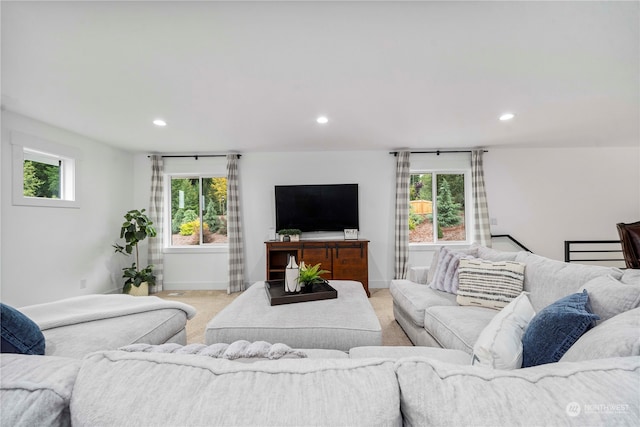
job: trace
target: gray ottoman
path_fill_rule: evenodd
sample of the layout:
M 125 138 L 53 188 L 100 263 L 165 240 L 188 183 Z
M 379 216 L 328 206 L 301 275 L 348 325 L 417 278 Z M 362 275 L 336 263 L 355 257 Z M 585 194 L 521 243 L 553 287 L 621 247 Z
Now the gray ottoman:
M 271 306 L 266 293 L 264 282 L 257 282 L 239 296 L 208 323 L 205 332 L 205 341 L 207 345 L 220 342 L 229 343 L 239 340 L 256 341 L 265 341 L 271 343 L 283 343 L 295 348 L 335 349 L 345 351 L 358 346 L 377 346 L 382 344 L 382 333 L 379 321 L 360 282 L 350 281 L 334 280 L 329 282 L 338 292 L 338 298 L 332 299 Z

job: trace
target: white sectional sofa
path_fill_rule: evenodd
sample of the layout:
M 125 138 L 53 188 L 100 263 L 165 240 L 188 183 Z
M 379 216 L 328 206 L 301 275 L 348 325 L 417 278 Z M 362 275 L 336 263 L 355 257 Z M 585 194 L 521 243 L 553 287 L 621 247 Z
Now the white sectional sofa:
M 633 338 L 640 340 L 640 314 L 637 309 L 640 304 L 640 270 L 623 270 L 607 267 L 572 264 L 553 260 L 524 251 L 518 252 L 503 252 L 484 247 L 478 247 L 464 251 L 466 255 L 490 261 L 513 261 L 525 264 L 524 275 L 524 288 L 536 312 L 557 300 L 586 288 L 589 292 L 594 311 L 608 311 L 604 316 L 623 315 L 620 319 L 610 319 L 605 330 L 614 329 L 611 325 L 615 322 Z M 395 318 L 414 345 L 439 347 L 460 350 L 472 354 L 474 345 L 480 334 L 498 312 L 494 309 L 459 305 L 456 294 L 434 289 L 426 282 L 433 281 L 433 273 L 427 275 L 429 268 L 421 268 L 411 276 L 414 280 L 392 280 L 390 287 Z M 617 355 L 610 342 L 603 346 L 599 345 L 588 346 L 595 350 L 603 347 L 611 350 L 611 356 Z M 601 321 L 596 328 L 583 338 L 591 340 L 596 330 L 606 323 Z M 633 313 L 624 316 L 624 312 L 634 309 Z
M 81 359 L 2 354 L 1 424 L 16 426 L 278 426 L 452 426 L 491 425 L 496 426 L 533 425 L 637 425 L 640 420 L 638 394 L 640 379 L 640 357 L 624 357 L 576 362 L 563 362 L 510 371 L 497 370 L 469 365 L 467 354 L 461 351 L 422 347 L 400 348 L 367 347 L 353 349 L 349 354 L 335 350 L 308 351 L 309 358 L 247 361 L 230 360 L 188 354 L 111 351 L 93 353 Z
M 461 306 L 450 295 L 410 281 L 393 281 L 392 288 L 397 319 L 418 347 L 355 347 L 346 352 L 336 350 L 302 349 L 272 361 L 259 354 L 229 361 L 204 344 L 127 347 L 123 349 L 93 352 L 79 358 L 4 354 L 0 358 L 0 425 L 25 426 L 267 426 L 340 426 L 439 426 L 640 425 L 640 309 L 622 286 L 639 287 L 639 272 L 588 268 L 560 263 L 527 253 L 503 254 L 483 248 L 475 255 L 494 258 L 514 257 L 527 260 L 524 285 L 536 310 L 557 299 L 586 287 L 593 296 L 593 309 L 606 317 L 574 343 L 559 362 L 508 370 L 472 365 L 474 341 L 499 310 Z M 617 300 L 613 311 L 607 311 L 608 295 Z

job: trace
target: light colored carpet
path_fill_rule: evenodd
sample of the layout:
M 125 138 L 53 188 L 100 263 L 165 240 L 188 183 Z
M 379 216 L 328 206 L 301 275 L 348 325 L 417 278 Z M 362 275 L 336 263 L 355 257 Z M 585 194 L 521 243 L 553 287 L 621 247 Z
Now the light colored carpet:
M 196 291 L 163 291 L 154 295 L 164 299 L 178 301 L 191 305 L 197 309 L 197 315 L 187 323 L 187 344 L 204 343 L 204 333 L 206 325 L 213 317 L 236 298 L 240 293 L 229 295 L 225 291 L 214 290 Z M 369 300 L 381 324 L 383 345 L 388 346 L 410 346 L 413 345 L 393 317 L 392 299 L 388 289 L 370 289 L 371 295 Z

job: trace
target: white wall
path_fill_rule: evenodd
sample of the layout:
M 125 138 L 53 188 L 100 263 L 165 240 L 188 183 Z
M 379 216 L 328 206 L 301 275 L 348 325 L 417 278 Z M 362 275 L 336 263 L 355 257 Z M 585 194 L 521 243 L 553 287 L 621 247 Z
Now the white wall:
M 499 222 L 492 229 L 493 234 L 510 234 L 537 253 L 551 258 L 563 260 L 563 240 L 598 239 L 617 239 L 616 222 L 630 222 L 640 219 L 640 150 L 636 148 L 600 148 L 557 149 L 491 148 L 484 158 L 486 182 L 490 206 L 490 215 Z M 358 183 L 360 191 L 360 236 L 370 240 L 369 277 L 371 288 L 387 287 L 394 273 L 393 265 L 394 231 L 393 226 L 395 158 L 386 152 L 243 153 L 240 162 L 241 191 L 246 254 L 245 279 L 248 284 L 265 278 L 264 244 L 270 227 L 274 227 L 274 184 Z M 225 289 L 227 280 L 227 252 L 165 254 L 165 289 Z M 429 265 L 433 252 L 431 248 L 411 250 L 409 261 L 411 265 Z M 137 204 L 142 205 L 148 201 L 148 177 L 136 177 L 137 187 L 136 196 Z M 342 238 L 341 233 L 304 233 L 302 238 Z M 149 170 L 146 155 L 136 158 L 137 171 Z M 416 159 L 425 167 L 425 158 Z
M 2 174 L 1 218 L 2 248 L 0 292 L 3 302 L 16 307 L 85 294 L 117 291 L 119 286 L 123 256 L 113 253 L 111 246 L 117 239 L 124 212 L 131 208 L 133 193 L 131 185 L 133 163 L 131 154 L 110 147 L 104 144 L 58 128 L 10 112 L 2 111 Z M 76 190 L 81 198 L 81 207 L 77 209 L 22 206 L 13 206 L 11 199 L 11 150 L 10 135 L 13 130 L 17 131 L 80 150 L 81 158 L 77 165 L 80 178 Z M 86 288 L 80 289 L 80 280 L 86 280 Z
M 536 254 L 564 261 L 564 240 L 600 240 L 619 239 L 615 223 L 640 221 L 640 147 L 619 148 L 603 147 L 589 148 L 491 148 L 484 158 L 486 184 L 489 202 L 490 216 L 498 221 L 492 228 L 492 234 L 510 234 Z
M 245 280 L 248 284 L 265 279 L 265 241 L 268 237 L 268 229 L 275 226 L 274 186 L 280 184 L 316 184 L 359 183 L 360 238 L 369 239 L 369 288 L 386 287 L 393 272 L 393 222 L 395 158 L 386 152 L 315 152 L 293 153 L 243 153 L 239 165 L 246 261 L 245 268 Z M 200 253 L 165 253 L 165 289 L 226 289 L 228 278 L 227 271 L 228 253 L 224 251 Z M 149 195 L 148 188 L 148 176 L 141 176 L 136 187 L 136 204 L 147 203 Z M 341 233 L 303 233 L 302 239 L 343 238 Z M 136 165 L 149 165 L 145 154 L 136 157 Z M 209 169 L 217 171 L 219 166 L 210 165 Z M 196 167 L 204 173 L 201 166 Z M 141 166 L 137 170 L 146 170 Z
M 112 251 L 111 246 L 116 240 L 124 211 L 148 206 L 150 170 L 147 154 L 134 156 L 101 143 L 12 113 L 3 112 L 1 165 L 2 207 L 0 211 L 2 244 L 0 295 L 3 302 L 19 306 L 90 293 L 117 292 L 121 286 L 120 269 L 127 260 Z M 563 259 L 563 240 L 598 239 L 617 239 L 615 223 L 637 221 L 640 217 L 640 148 L 599 148 L 563 149 L 492 148 L 485 155 L 485 170 L 491 217 L 499 222 L 492 229 L 493 234 L 511 234 L 536 253 L 557 259 Z M 370 240 L 369 277 L 371 288 L 386 287 L 393 275 L 394 231 L 393 227 L 395 158 L 387 152 L 358 152 L 243 153 L 240 162 L 240 178 L 246 253 L 245 277 L 247 284 L 265 278 L 264 244 L 268 229 L 274 225 L 274 184 L 358 183 L 360 190 L 360 236 Z M 11 162 L 9 132 L 13 129 L 82 150 L 80 193 L 83 198 L 81 209 L 46 208 L 11 206 Z M 227 281 L 227 252 L 223 250 L 203 253 L 171 253 L 165 255 L 165 281 L 168 289 L 225 289 Z M 430 262 L 432 250 L 410 252 L 410 263 L 421 266 Z M 341 233 L 304 234 L 303 238 L 342 238 Z M 220 172 L 223 159 L 217 165 L 204 167 Z M 80 282 L 87 279 L 87 289 L 80 289 Z

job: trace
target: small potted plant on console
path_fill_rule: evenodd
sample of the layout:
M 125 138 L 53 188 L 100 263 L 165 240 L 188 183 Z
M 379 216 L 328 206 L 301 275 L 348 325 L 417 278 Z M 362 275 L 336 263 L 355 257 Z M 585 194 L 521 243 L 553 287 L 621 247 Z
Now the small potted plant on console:
M 297 229 L 282 229 L 277 232 L 279 233 L 281 242 L 282 241 L 290 241 L 295 242 L 299 241 L 300 233 L 301 235 L 301 230 Z
M 309 293 L 313 292 L 313 285 L 317 283 L 321 283 L 325 281 L 320 275 L 330 272 L 327 270 L 321 270 L 320 268 L 321 264 L 319 263 L 313 266 L 306 266 L 303 261 L 301 263 L 299 273 L 299 281 L 301 288 L 301 293 Z

